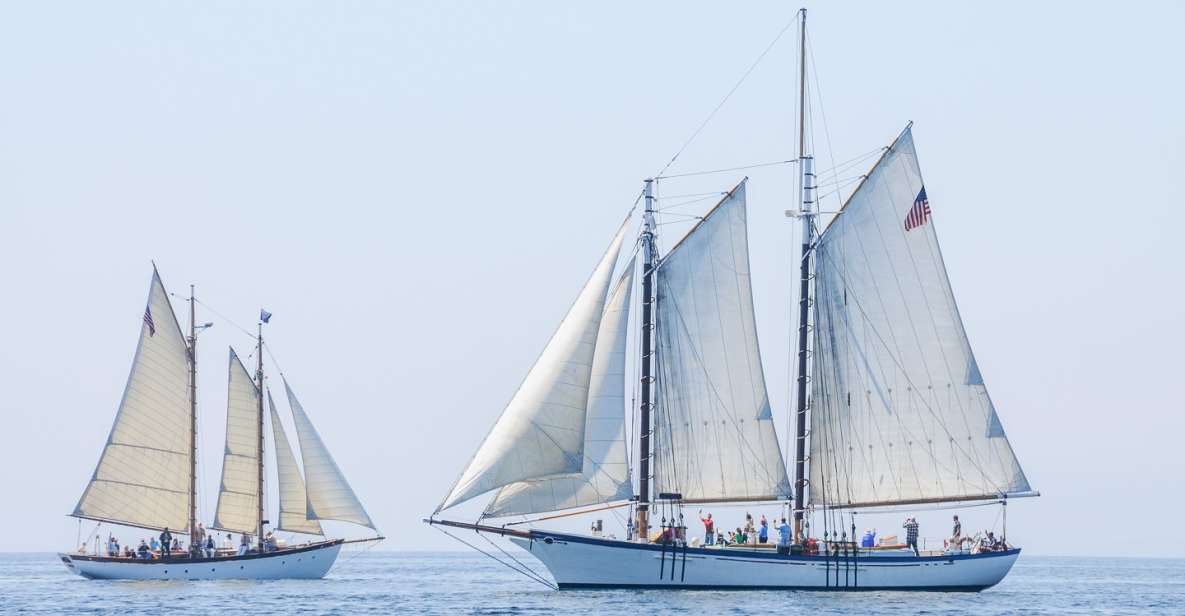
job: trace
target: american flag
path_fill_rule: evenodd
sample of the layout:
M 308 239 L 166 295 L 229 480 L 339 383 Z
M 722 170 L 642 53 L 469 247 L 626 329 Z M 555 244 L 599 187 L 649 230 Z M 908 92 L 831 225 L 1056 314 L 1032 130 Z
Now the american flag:
M 925 188 L 923 187 L 916 198 L 912 207 L 904 221 L 904 227 L 907 232 L 915 228 L 927 224 L 931 211 L 929 206 Z
M 150 305 L 146 307 L 143 318 L 145 324 L 149 329 L 150 336 L 154 336 L 155 332 L 155 327 L 152 315 L 151 314 Z

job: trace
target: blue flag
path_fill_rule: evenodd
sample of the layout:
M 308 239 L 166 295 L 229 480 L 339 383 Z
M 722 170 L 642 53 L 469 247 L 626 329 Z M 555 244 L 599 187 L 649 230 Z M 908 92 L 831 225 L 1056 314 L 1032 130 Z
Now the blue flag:
M 266 324 L 270 321 L 270 317 L 271 318 L 273 314 L 261 308 L 260 315 L 260 321 Z

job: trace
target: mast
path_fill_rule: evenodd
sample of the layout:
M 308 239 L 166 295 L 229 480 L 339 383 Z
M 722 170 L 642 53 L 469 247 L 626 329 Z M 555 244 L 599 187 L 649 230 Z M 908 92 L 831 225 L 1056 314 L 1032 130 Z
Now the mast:
M 811 241 L 813 229 L 812 192 L 814 180 L 813 169 L 813 160 L 806 152 L 806 32 L 806 8 L 800 10 L 799 116 L 798 121 L 799 145 L 799 166 L 801 171 L 800 190 L 801 209 L 800 213 L 802 245 L 801 244 L 797 377 L 797 386 L 794 499 L 794 543 L 801 543 L 804 511 L 804 493 L 807 488 L 806 468 L 807 406 L 807 397 L 810 257 Z
M 197 460 L 197 438 L 196 433 L 197 425 L 196 388 L 196 330 L 194 285 L 190 284 L 191 292 L 189 300 L 190 314 L 190 328 L 188 342 L 189 359 L 190 411 L 191 434 L 190 447 L 191 463 L 189 489 L 189 531 L 192 535 L 197 525 L 197 496 L 196 492 Z
M 653 179 L 646 179 L 644 185 L 645 206 L 641 242 L 641 248 L 643 255 L 641 357 L 641 396 L 639 426 L 639 486 L 636 531 L 644 541 L 649 537 L 648 512 L 650 499 L 651 453 L 650 445 L 653 374 L 653 344 L 655 292 L 653 288 L 656 253 L 654 238 Z
M 263 456 L 264 442 L 263 426 L 264 422 L 264 407 L 263 402 L 264 378 L 262 356 L 262 319 L 258 325 L 257 346 L 257 370 L 256 374 L 257 388 L 257 400 L 258 440 L 257 451 L 258 473 L 257 492 L 258 514 L 258 535 L 257 540 L 260 552 L 264 551 L 264 544 L 263 531 L 265 522 L 264 515 L 264 460 Z

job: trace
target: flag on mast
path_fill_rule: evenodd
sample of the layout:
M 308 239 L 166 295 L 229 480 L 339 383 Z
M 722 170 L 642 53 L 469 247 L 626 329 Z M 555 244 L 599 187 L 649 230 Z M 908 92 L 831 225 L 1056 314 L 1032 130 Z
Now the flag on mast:
M 923 226 L 927 223 L 931 212 L 924 186 L 923 186 L 916 199 L 904 222 L 905 229 L 907 232 L 917 227 Z
M 261 308 L 260 313 L 260 321 L 265 324 L 269 322 L 271 318 L 273 314 Z

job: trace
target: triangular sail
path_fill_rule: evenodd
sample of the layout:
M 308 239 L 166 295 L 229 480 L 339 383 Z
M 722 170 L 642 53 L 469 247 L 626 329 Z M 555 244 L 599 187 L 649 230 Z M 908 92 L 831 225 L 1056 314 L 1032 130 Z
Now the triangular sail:
M 191 418 L 188 347 L 159 276 L 154 269 L 142 324 L 139 341 L 117 415 L 95 471 L 72 515 L 92 519 L 148 528 L 167 528 L 184 531 L 188 528 L 192 469 Z
M 733 191 L 663 259 L 657 272 L 656 407 L 654 433 L 656 491 L 678 493 L 688 501 L 776 500 L 788 498 L 791 491 L 774 426 L 760 359 L 752 298 L 747 239 L 746 187 L 744 182 Z
M 307 496 L 306 518 L 310 520 L 339 520 L 376 528 L 324 444 L 294 393 L 285 379 L 285 388 L 293 416 L 304 466 Z
M 1029 491 L 1029 486 L 1000 424 L 967 339 L 946 274 L 910 131 L 906 130 L 879 162 L 817 242 L 815 273 L 816 290 L 810 443 L 810 503 L 834 506 L 855 506 L 970 499 Z
M 610 295 L 601 320 L 593 357 L 588 397 L 584 444 L 584 458 L 582 471 L 548 478 L 514 483 L 502 488 L 486 510 L 486 516 L 507 516 L 561 510 L 629 499 L 633 494 L 630 471 L 627 460 L 625 437 L 625 380 L 626 348 L 635 264 L 632 259 Z
M 597 267 L 531 370 L 468 466 L 439 509 L 447 508 L 494 489 L 514 483 L 564 473 L 576 473 L 582 470 L 586 410 L 594 349 L 614 265 L 617 260 L 626 227 L 624 222 Z
M 274 443 L 279 501 L 279 508 L 277 530 L 316 535 L 323 535 L 319 521 L 307 519 L 307 497 L 305 485 L 298 463 L 285 433 L 272 396 L 269 391 L 267 395 Z
M 254 535 L 258 533 L 259 523 L 260 461 L 258 455 L 260 432 L 260 419 L 258 415 L 259 392 L 252 378 L 232 348 L 229 357 L 227 417 L 223 465 L 219 494 L 213 528 Z

